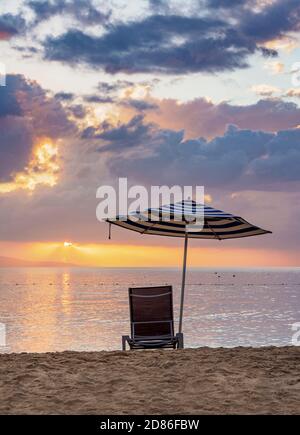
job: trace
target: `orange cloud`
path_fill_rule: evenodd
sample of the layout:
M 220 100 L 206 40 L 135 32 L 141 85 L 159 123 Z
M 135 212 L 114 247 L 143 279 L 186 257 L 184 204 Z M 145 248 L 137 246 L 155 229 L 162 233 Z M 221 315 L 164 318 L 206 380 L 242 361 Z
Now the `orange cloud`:
M 11 182 L 0 183 L 0 193 L 9 193 L 21 189 L 33 192 L 38 185 L 43 185 L 53 187 L 58 182 L 58 175 L 60 167 L 59 164 L 58 145 L 47 138 L 39 140 L 32 153 L 32 158 L 27 167 L 23 171 L 15 173 Z
M 264 46 L 269 49 L 278 50 L 282 50 L 288 53 L 290 53 L 294 50 L 299 47 L 299 42 L 296 38 L 289 36 L 283 36 L 283 37 L 272 40 L 265 43 Z
M 7 40 L 11 38 L 11 34 L 9 32 L 1 31 L 0 32 L 0 40 Z

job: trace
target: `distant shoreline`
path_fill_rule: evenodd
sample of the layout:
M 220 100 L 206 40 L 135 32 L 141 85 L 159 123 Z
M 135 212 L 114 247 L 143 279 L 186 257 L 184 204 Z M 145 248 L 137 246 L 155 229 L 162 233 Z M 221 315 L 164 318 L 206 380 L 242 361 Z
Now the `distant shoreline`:
M 0 269 L 11 268 L 61 268 L 84 269 L 99 270 L 97 269 L 114 270 L 168 270 L 181 271 L 181 266 L 111 266 L 81 265 L 69 263 L 51 262 L 36 262 L 18 259 L 10 259 L 15 261 L 14 262 L 5 264 L 6 263 L 1 263 L 1 256 L 0 259 Z M 300 266 L 225 266 L 213 266 L 190 266 L 189 271 L 210 272 L 229 272 L 234 271 L 238 272 L 249 271 L 287 271 L 300 269 Z
M 48 265 L 49 264 L 43 265 L 44 264 L 36 265 L 23 265 L 19 266 L 13 265 L 0 265 L 0 269 L 21 269 L 38 268 L 36 269 L 43 268 L 72 268 L 76 269 L 77 268 L 81 268 L 82 266 L 73 265 L 67 264 L 62 264 L 58 263 L 60 264 Z M 84 266 L 84 268 L 91 268 L 88 266 Z
M 37 268 L 44 267 L 80 267 L 80 266 L 70 263 L 66 263 L 51 261 L 33 261 L 15 258 L 7 257 L 0 256 L 0 268 L 18 268 L 39 267 Z

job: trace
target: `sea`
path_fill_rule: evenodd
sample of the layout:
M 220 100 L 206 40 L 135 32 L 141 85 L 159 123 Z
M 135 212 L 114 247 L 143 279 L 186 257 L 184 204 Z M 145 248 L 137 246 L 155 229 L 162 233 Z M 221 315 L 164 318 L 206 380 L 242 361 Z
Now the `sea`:
M 71 350 L 78 351 L 121 350 L 121 336 L 129 333 L 130 326 L 129 321 L 128 288 L 136 286 L 157 285 L 173 285 L 175 329 L 178 323 L 181 277 L 181 270 L 168 268 L 1 268 L 0 272 L 0 352 L 51 352 Z M 183 330 L 186 347 L 190 347 L 283 346 L 295 344 L 295 331 L 300 329 L 300 268 L 231 269 L 217 268 L 189 268 L 187 275 Z

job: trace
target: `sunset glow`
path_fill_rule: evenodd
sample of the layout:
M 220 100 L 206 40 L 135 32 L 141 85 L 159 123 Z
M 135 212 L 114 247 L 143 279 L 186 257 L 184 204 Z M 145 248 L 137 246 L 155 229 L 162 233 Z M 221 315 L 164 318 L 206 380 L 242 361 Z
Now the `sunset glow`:
M 191 243 L 190 262 L 194 265 L 221 264 L 280 265 L 280 252 L 283 266 L 299 264 L 299 220 L 300 114 L 299 27 L 300 7 L 296 1 L 262 0 L 240 1 L 188 0 L 183 7 L 179 0 L 128 2 L 121 0 L 101 4 L 95 0 L 78 4 L 75 0 L 27 1 L 0 2 L 0 43 L 3 55 L 0 73 L 6 73 L 4 85 L 0 83 L 0 242 L 11 245 L 4 255 L 36 261 L 58 261 L 90 266 L 152 265 L 167 266 L 180 264 L 182 246 L 167 238 L 138 238 L 136 233 L 119 229 L 113 231 L 113 239 L 108 241 L 108 226 L 96 218 L 97 200 L 96 193 L 101 186 L 117 187 L 119 177 L 126 177 L 130 186 L 141 186 L 150 192 L 152 186 L 204 186 L 204 202 L 211 207 L 231 213 L 272 232 L 272 236 L 251 241 L 241 238 L 229 243 Z
M 182 244 L 179 240 L 176 247 L 163 247 L 157 244 L 148 246 L 127 244 L 128 245 L 112 244 L 79 244 L 66 247 L 63 243 L 0 243 L 0 249 L 9 257 L 24 259 L 34 262 L 42 261 L 49 262 L 60 262 L 85 267 L 182 267 Z M 226 246 L 225 242 L 220 245 L 203 248 L 201 242 L 190 243 L 188 257 L 189 267 L 233 267 L 296 266 L 295 253 L 275 250 L 248 248 L 238 249 Z M 253 259 L 255 256 L 255 264 Z
M 27 167 L 24 168 L 24 171 L 14 174 L 12 182 L 0 183 L 0 193 L 9 193 L 20 189 L 32 192 L 36 189 L 37 186 L 42 185 L 52 187 L 58 182 L 58 175 L 60 167 L 58 161 L 58 145 L 48 141 L 42 141 L 34 148 L 31 159 Z

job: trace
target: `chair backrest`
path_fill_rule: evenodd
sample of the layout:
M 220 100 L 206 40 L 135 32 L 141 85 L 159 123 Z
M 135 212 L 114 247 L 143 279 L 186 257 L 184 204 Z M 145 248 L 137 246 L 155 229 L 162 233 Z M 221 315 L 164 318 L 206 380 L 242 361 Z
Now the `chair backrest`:
M 151 287 L 129 288 L 129 301 L 130 309 L 131 331 L 132 338 L 137 340 L 139 339 L 165 337 L 174 336 L 173 307 L 172 286 L 161 286 L 159 287 Z

